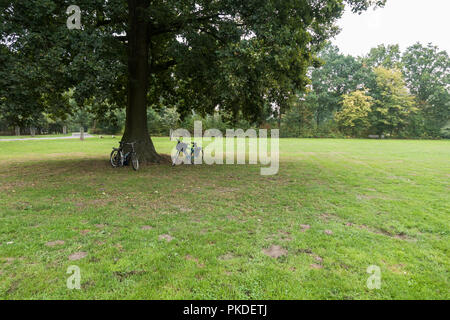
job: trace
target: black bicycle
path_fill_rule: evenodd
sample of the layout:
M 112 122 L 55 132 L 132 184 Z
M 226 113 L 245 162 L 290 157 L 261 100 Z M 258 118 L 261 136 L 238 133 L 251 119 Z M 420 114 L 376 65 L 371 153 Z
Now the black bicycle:
M 139 162 L 137 154 L 134 147 L 137 142 L 125 143 L 121 141 L 119 144 L 119 148 L 114 148 L 110 156 L 110 160 L 112 167 L 116 168 L 120 167 L 127 166 L 131 163 L 132 167 L 136 172 L 139 168 Z M 124 145 L 131 145 L 131 151 L 127 153 L 124 153 Z

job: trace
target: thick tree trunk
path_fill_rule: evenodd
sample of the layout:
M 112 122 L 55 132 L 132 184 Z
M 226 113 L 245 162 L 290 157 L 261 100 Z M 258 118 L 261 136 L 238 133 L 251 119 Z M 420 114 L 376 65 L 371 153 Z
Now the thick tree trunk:
M 150 1 L 146 0 L 128 0 L 129 16 L 128 45 L 128 100 L 126 112 L 126 122 L 124 135 L 122 141 L 127 142 L 137 142 L 136 146 L 138 157 L 141 162 L 154 163 L 159 163 L 162 159 L 157 153 L 149 134 L 147 124 L 147 100 L 149 69 L 149 59 L 148 20 L 146 16 Z

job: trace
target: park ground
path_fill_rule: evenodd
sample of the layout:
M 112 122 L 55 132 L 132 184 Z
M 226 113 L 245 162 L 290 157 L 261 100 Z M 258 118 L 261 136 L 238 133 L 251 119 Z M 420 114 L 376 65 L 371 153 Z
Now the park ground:
M 94 138 L 83 141 L 73 140 L 0 142 L 0 299 L 434 299 L 449 299 L 449 250 L 450 208 L 449 203 L 450 141 L 335 140 L 281 139 L 279 175 L 260 176 L 260 165 L 180 166 L 156 165 L 143 167 L 136 173 L 129 168 L 113 169 L 108 164 L 109 153 L 119 140 Z M 66 285 L 68 266 L 77 265 L 81 271 L 81 290 L 69 290 Z M 381 288 L 372 290 L 367 287 L 368 266 L 379 266 L 381 273 Z M 174 144 L 167 138 L 155 138 L 158 152 L 169 154 Z

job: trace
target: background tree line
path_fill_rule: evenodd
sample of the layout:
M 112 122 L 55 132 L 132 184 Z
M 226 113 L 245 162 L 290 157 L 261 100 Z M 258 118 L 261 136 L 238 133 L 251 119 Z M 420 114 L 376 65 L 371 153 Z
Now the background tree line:
M 354 57 L 341 54 L 336 47 L 329 45 L 320 54 L 323 65 L 311 71 L 311 83 L 307 92 L 298 94 L 291 104 L 291 108 L 282 117 L 282 135 L 292 137 L 318 137 L 337 136 L 366 137 L 370 135 L 382 135 L 399 138 L 427 138 L 450 137 L 449 109 L 450 103 L 450 64 L 448 54 L 432 45 L 424 46 L 418 43 L 410 47 L 402 54 L 398 45 L 381 45 L 373 49 L 364 57 Z
M 320 52 L 318 64 L 308 72 L 310 83 L 305 91 L 288 96 L 276 105 L 262 102 L 260 121 L 251 122 L 233 114 L 224 112 L 201 115 L 197 113 L 180 114 L 178 106 L 186 101 L 172 102 L 161 99 L 157 104 L 153 103 L 147 112 L 150 135 L 168 135 L 171 129 L 179 127 L 192 129 L 194 121 L 199 120 L 203 122 L 204 129 L 213 128 L 224 130 L 231 127 L 237 127 L 245 129 L 262 127 L 271 128 L 280 128 L 281 137 L 365 137 L 372 135 L 400 138 L 450 138 L 450 92 L 450 64 L 447 52 L 440 50 L 431 44 L 424 46 L 418 43 L 401 52 L 398 45 L 381 45 L 372 49 L 366 56 L 356 57 L 342 54 L 336 46 L 328 45 Z M 99 105 L 93 99 L 78 107 L 72 91 L 68 91 L 59 103 L 69 105 L 63 109 L 78 110 L 68 115 L 56 112 L 34 115 L 33 120 L 29 125 L 38 128 L 38 132 L 61 132 L 64 125 L 71 131 L 78 131 L 81 126 L 93 133 L 110 134 L 119 134 L 123 132 L 125 121 L 125 111 Z M 0 114 L 0 131 L 4 134 L 10 133 L 15 124 L 8 120 L 8 114 Z M 54 105 L 54 100 L 46 102 Z

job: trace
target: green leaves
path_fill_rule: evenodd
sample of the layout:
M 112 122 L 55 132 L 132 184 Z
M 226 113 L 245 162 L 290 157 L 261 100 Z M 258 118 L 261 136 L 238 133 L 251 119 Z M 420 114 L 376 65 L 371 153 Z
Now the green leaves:
M 202 113 L 212 113 L 217 109 L 232 113 L 235 119 L 240 116 L 261 122 L 265 107 L 271 104 L 288 106 L 286 102 L 296 91 L 304 90 L 309 81 L 307 75 L 308 68 L 314 61 L 325 40 L 336 34 L 335 21 L 342 15 L 345 2 L 356 12 L 367 9 L 370 5 L 381 5 L 383 1 L 329 0 L 225 0 L 221 1 L 159 0 L 149 2 L 149 9 L 142 12 L 142 18 L 147 20 L 150 34 L 148 41 L 150 72 L 148 105 L 157 105 L 162 99 L 178 109 L 182 115 L 194 109 Z M 14 1 L 3 1 L 0 5 L 0 36 L 3 42 L 1 56 L 10 65 L 21 65 L 24 69 L 6 68 L 0 71 L 7 84 L 0 89 L 3 109 L 8 106 L 12 121 L 19 122 L 19 115 L 32 121 L 33 115 L 43 112 L 58 112 L 55 104 L 68 89 L 74 89 L 74 97 L 79 107 L 94 98 L 99 103 L 106 101 L 110 109 L 123 108 L 127 100 L 127 40 L 134 36 L 128 28 L 128 2 L 120 0 L 77 0 L 75 4 L 67 0 L 22 1 L 19 7 Z M 66 25 L 68 7 L 73 4 L 80 6 L 82 30 L 69 30 Z M 69 103 L 63 110 L 70 113 L 72 108 Z
M 450 61 L 447 52 L 443 51 L 439 51 L 437 47 L 432 45 L 424 46 L 418 43 L 408 48 L 405 53 L 402 59 L 404 67 L 403 71 L 408 85 L 412 93 L 416 95 L 416 100 L 422 120 L 423 128 L 429 135 L 439 135 L 442 127 L 450 120 L 450 95 L 449 91 L 450 81 Z
M 395 68 L 400 69 L 402 68 L 401 58 L 401 54 L 400 50 L 399 45 L 379 45 L 378 47 L 372 48 L 367 56 L 362 58 L 362 63 L 369 67 L 383 67 L 391 69 Z
M 374 73 L 376 77 L 376 87 L 371 90 L 371 95 L 375 100 L 374 107 L 374 111 L 371 116 L 372 120 L 372 125 L 377 134 L 397 134 L 407 125 L 407 121 L 410 114 L 415 111 L 413 100 L 413 96 L 409 94 L 408 90 L 402 74 L 400 70 L 379 67 L 374 69 Z
M 343 96 L 342 109 L 335 114 L 335 118 L 341 129 L 345 134 L 345 132 L 353 136 L 359 136 L 363 132 L 368 132 L 370 124 L 368 116 L 372 109 L 373 102 L 373 98 L 369 96 L 363 91 L 358 90 Z

